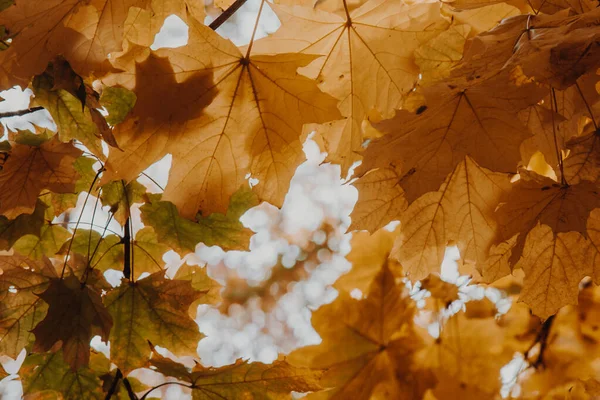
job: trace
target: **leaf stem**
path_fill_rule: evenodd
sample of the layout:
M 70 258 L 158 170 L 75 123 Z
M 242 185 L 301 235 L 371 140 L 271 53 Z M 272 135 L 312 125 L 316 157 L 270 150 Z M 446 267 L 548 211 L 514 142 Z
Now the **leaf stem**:
M 596 131 L 598 130 L 598 126 L 596 122 L 592 111 L 589 104 L 585 98 L 585 97 L 578 83 L 576 81 L 575 85 L 585 105 L 593 124 Z
M 560 150 L 558 144 L 555 122 L 555 113 L 558 113 L 558 110 L 556 98 L 555 89 L 551 87 L 551 110 L 552 126 L 554 142 L 556 153 L 558 163 L 560 172 L 560 179 L 562 186 L 567 185 L 567 183 L 564 172 L 564 168 L 563 164 L 562 155 Z
M 249 45 L 245 56 L 244 59 L 248 61 L 250 54 L 253 44 L 257 30 L 262 12 L 265 1 L 266 0 L 261 0 L 261 3 L 258 11 L 256 20 L 252 33 Z
M 214 21 L 209 24 L 209 29 L 216 30 L 234 14 L 242 5 L 246 3 L 247 0 L 237 0 L 232 4 L 217 17 Z

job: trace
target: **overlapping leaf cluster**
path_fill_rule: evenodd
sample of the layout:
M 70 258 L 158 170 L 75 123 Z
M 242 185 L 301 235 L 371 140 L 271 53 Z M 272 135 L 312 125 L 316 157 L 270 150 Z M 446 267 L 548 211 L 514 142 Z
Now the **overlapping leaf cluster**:
M 257 26 L 264 8 L 271 7 L 283 25 L 272 36 L 248 44 L 239 48 L 204 24 L 204 5 L 196 0 L 0 1 L 0 89 L 31 87 L 33 107 L 14 116 L 46 108 L 58 129 L 8 132 L 0 146 L 0 249 L 8 251 L 0 257 L 0 353 L 15 358 L 24 347 L 28 354 L 19 374 L 27 398 L 144 398 L 154 391 L 126 375 L 134 369 L 150 366 L 191 390 L 193 398 L 289 398 L 291 392 L 314 392 L 309 397 L 346 399 L 499 398 L 501 368 L 519 353 L 531 368 L 517 374 L 524 398 L 592 398 L 598 394 L 596 298 L 600 252 L 600 81 L 600 11 L 595 1 L 539 0 L 515 1 L 287 0 L 260 3 Z M 201 335 L 194 320 L 197 304 L 219 302 L 218 286 L 201 267 L 183 265 L 172 278 L 166 276 L 162 255 L 170 249 L 186 256 L 200 243 L 229 250 L 247 248 L 251 234 L 239 221 L 240 215 L 263 200 L 280 207 L 296 167 L 303 161 L 302 143 L 312 131 L 330 160 L 352 174 L 360 196 L 352 215 L 352 230 L 365 230 L 353 238 L 352 271 L 336 283 L 340 297 L 314 312 L 313 323 L 323 343 L 303 348 L 270 365 L 240 361 L 224 368 L 186 367 L 155 352 L 155 344 L 179 356 L 195 355 Z M 453 314 L 447 306 L 463 298 L 456 286 L 439 280 L 440 266 L 448 245 L 458 245 L 464 267 L 490 285 L 522 269 L 524 278 L 509 287 L 522 303 L 497 320 L 495 307 L 483 301 L 469 301 L 464 311 Z M 81 199 L 101 202 L 123 229 L 116 233 L 65 218 Z M 442 328 L 436 340 L 414 321 L 421 316 L 401 279 L 421 282 L 435 301 L 427 307 Z M 190 27 L 186 46 L 154 50 L 150 47 L 166 16 L 176 14 Z M 136 179 L 167 154 L 173 155 L 168 183 L 161 194 L 151 193 Z M 94 335 L 110 343 L 110 360 L 89 348 Z M 300 279 L 306 274 L 275 274 L 263 287 Z M 115 288 L 104 279 L 104 271 L 122 270 L 122 283 Z M 144 228 L 134 230 L 131 209 L 138 203 Z M 394 219 L 401 223 L 393 233 L 381 229 Z M 248 177 L 260 182 L 250 189 Z

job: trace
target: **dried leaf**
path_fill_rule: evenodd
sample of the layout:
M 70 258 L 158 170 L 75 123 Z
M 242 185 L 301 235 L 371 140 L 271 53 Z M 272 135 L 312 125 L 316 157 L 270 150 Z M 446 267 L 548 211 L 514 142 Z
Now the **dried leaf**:
M 34 212 L 37 197 L 44 188 L 56 193 L 72 193 L 79 175 L 73 165 L 82 152 L 70 143 L 61 143 L 54 138 L 37 147 L 17 144 L 13 148 L 8 159 L 0 172 L 0 213 L 10 219 L 14 219 L 21 214 Z
M 49 351 L 58 341 L 62 342 L 62 352 L 65 362 L 75 371 L 89 363 L 90 351 L 90 342 L 93 336 L 100 335 L 103 341 L 107 341 L 113 324 L 113 320 L 102 303 L 99 291 L 88 284 L 81 283 L 76 276 L 70 275 L 63 279 L 52 279 L 45 291 L 38 295 L 42 300 L 48 304 L 48 312 L 46 316 L 32 331 L 36 336 L 34 351 L 38 352 Z

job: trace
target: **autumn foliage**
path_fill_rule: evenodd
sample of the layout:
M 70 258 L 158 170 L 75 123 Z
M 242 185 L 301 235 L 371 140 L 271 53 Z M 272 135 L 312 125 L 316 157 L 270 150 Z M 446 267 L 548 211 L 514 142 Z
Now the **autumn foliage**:
M 0 355 L 16 358 L 24 347 L 28 353 L 18 373 L 26 399 L 146 399 L 160 392 L 127 375 L 138 368 L 150 368 L 169 378 L 163 385 L 180 385 L 195 399 L 284 399 L 299 391 L 314 399 L 600 399 L 600 289 L 600 79 L 600 9 L 596 0 L 421 0 L 262 0 L 256 24 L 267 7 L 273 9 L 282 26 L 267 38 L 255 40 L 256 26 L 249 44 L 240 48 L 205 24 L 205 9 L 202 0 L 0 0 L 0 91 L 18 85 L 33 92 L 30 109 L 0 114 L 2 118 L 48 110 L 57 132 L 36 126 L 33 131 L 5 131 L 0 147 Z M 245 212 L 263 201 L 281 207 L 296 168 L 305 160 L 302 144 L 310 135 L 359 193 L 352 215 L 351 271 L 334 283 L 338 298 L 312 312 L 312 324 L 323 341 L 281 356 L 271 364 L 241 360 L 224 367 L 186 366 L 156 350 L 158 345 L 177 357 L 197 355 L 197 345 L 203 336 L 194 320 L 200 303 L 227 310 L 257 297 L 267 311 L 293 283 L 307 278 L 328 243 L 310 244 L 292 269 L 279 262 L 262 284 L 234 276 L 216 283 L 203 267 L 185 264 L 167 275 L 162 255 L 172 249 L 182 257 L 194 252 L 199 243 L 228 250 L 247 250 L 253 233 L 239 221 Z M 80 197 L 110 207 L 110 217 L 123 228 L 119 233 L 85 226 L 72 211 Z M 175 14 L 189 26 L 188 44 L 174 48 L 150 49 L 166 17 Z M 167 186 L 159 194 L 137 181 L 147 168 L 169 154 L 173 157 Z M 458 246 L 460 279 L 439 278 L 447 247 Z M 110 344 L 110 359 L 89 345 L 95 335 Z M 109 270 L 122 271 L 122 282 L 115 288 L 103 276 Z M 141 212 L 142 229 L 132 224 L 132 205 Z M 238 0 L 223 15 L 225 20 L 244 0 Z

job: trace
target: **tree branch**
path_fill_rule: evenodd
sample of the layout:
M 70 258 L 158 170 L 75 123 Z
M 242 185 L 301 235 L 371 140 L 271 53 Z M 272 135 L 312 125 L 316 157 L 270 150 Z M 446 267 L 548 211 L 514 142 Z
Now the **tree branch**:
M 535 361 L 533 361 L 531 365 L 536 369 L 540 367 L 544 367 L 544 357 L 546 348 L 548 344 L 548 340 L 551 329 L 555 316 L 556 315 L 552 315 L 543 323 L 541 328 L 537 335 L 536 339 L 529 349 L 524 353 L 525 360 L 527 360 L 530 352 L 534 346 L 538 343 L 540 344 L 540 347 L 538 355 Z
M 22 110 L 10 111 L 2 113 L 0 113 L 0 119 L 5 118 L 20 116 L 32 113 L 39 111 L 44 110 L 44 107 L 38 106 Z
M 211 29 L 216 30 L 234 14 L 247 0 L 236 0 L 235 2 L 216 18 L 209 26 Z

